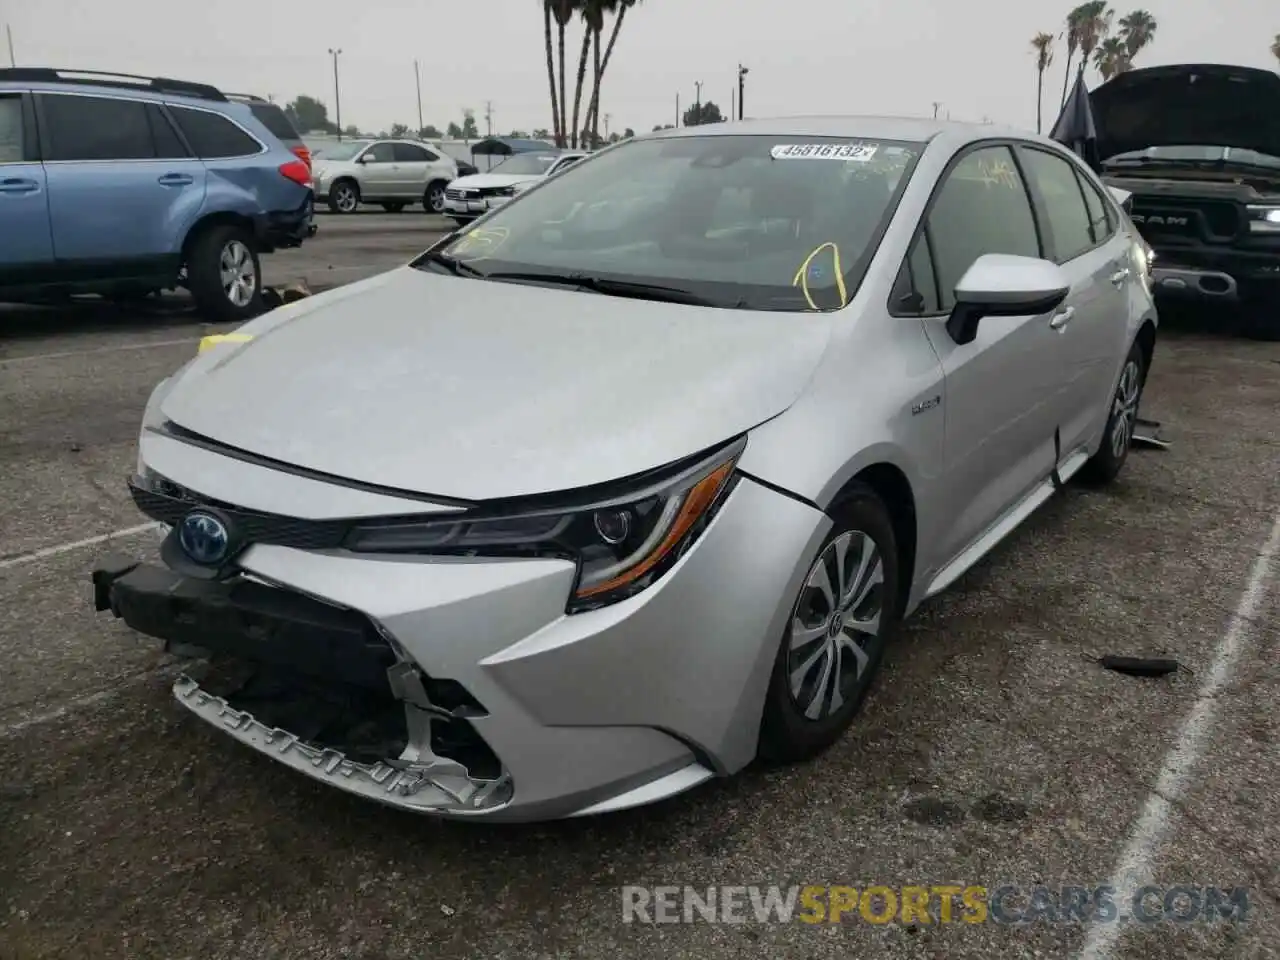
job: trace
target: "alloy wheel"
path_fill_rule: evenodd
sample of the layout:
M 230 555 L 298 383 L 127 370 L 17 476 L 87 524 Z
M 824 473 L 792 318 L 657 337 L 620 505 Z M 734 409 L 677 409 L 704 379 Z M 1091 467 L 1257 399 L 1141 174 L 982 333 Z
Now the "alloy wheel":
M 222 289 L 228 300 L 239 309 L 249 305 L 257 291 L 257 275 L 252 253 L 244 242 L 237 240 L 231 240 L 223 247 L 219 260 L 219 273 Z
M 432 213 L 440 213 L 443 211 L 445 202 L 445 188 L 438 184 L 429 187 L 427 193 L 427 205 Z
M 344 183 L 335 188 L 335 203 L 341 213 L 351 213 L 356 210 L 358 203 L 357 197 L 355 191 L 349 186 Z
M 1112 414 L 1112 428 L 1110 437 L 1111 451 L 1116 458 L 1122 457 L 1132 441 L 1132 437 L 1136 426 L 1141 387 L 1141 378 L 1138 364 L 1132 360 L 1128 360 L 1123 368 L 1113 403 Z
M 884 564 L 873 538 L 861 531 L 848 531 L 831 540 L 811 567 L 796 607 L 788 639 L 787 667 L 791 697 L 806 719 L 817 722 L 839 711 L 866 676 L 874 644 L 880 642 L 880 619 L 883 606 Z

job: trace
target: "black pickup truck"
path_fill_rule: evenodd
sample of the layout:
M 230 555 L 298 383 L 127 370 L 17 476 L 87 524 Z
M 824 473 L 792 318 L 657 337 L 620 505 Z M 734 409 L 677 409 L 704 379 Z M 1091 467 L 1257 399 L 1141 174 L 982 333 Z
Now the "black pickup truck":
M 1154 252 L 1153 278 L 1158 299 L 1190 299 L 1231 308 L 1218 315 L 1239 318 L 1241 332 L 1258 339 L 1280 340 L 1280 74 L 1255 68 L 1212 64 L 1157 66 L 1123 73 L 1096 88 L 1090 95 L 1104 182 L 1131 193 L 1131 217 Z

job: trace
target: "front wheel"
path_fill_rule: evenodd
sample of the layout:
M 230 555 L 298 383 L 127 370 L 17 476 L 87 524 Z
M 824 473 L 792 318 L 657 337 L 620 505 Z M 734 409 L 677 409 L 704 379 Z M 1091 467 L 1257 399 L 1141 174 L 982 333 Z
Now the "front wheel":
M 187 285 L 195 300 L 199 313 L 212 321 L 245 321 L 256 315 L 260 306 L 260 262 L 251 233 L 242 228 L 232 225 L 217 225 L 203 232 L 192 243 L 187 256 Z
M 1080 479 L 1088 485 L 1097 486 L 1108 484 L 1118 476 L 1128 457 L 1137 423 L 1142 394 L 1145 384 L 1145 359 L 1141 348 L 1135 341 L 1126 358 L 1112 398 L 1101 445 L 1098 451 L 1080 470 Z
M 758 751 L 764 760 L 786 762 L 807 759 L 827 749 L 847 730 L 871 687 L 885 649 L 896 633 L 900 619 L 898 551 L 893 526 L 887 509 L 875 491 L 860 485 L 835 510 L 833 527 L 808 569 L 778 650 L 766 697 Z
M 446 184 L 441 181 L 435 181 L 428 185 L 424 193 L 423 202 L 424 210 L 428 213 L 441 214 L 445 206 L 445 196 Z
M 360 195 L 358 189 L 354 183 L 346 179 L 333 184 L 330 189 L 328 197 L 328 205 L 331 211 L 335 213 L 350 214 L 356 211 L 360 202 Z

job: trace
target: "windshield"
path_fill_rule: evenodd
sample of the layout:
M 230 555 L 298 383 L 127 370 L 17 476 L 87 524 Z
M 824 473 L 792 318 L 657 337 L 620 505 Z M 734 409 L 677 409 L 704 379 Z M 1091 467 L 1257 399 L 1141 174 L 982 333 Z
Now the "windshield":
M 1182 145 L 1152 147 L 1116 155 L 1107 160 L 1106 164 L 1131 164 L 1145 161 L 1158 162 L 1162 161 L 1183 162 L 1234 162 L 1259 166 L 1272 166 L 1280 168 L 1280 158 L 1252 150 L 1208 145 Z
M 316 157 L 337 162 L 351 159 L 369 144 L 369 141 L 344 141 L 344 142 L 326 146 L 314 152 Z
M 522 153 L 513 155 L 493 165 L 490 172 L 514 175 L 542 175 L 548 170 L 557 158 L 554 154 L 544 154 Z
M 631 141 L 574 166 L 491 215 L 436 252 L 468 264 L 467 275 L 513 273 L 587 277 L 669 288 L 718 306 L 765 310 L 840 309 L 852 296 L 914 166 L 922 144 L 812 137 L 740 136 L 721 135 Z M 428 257 L 414 264 L 426 269 Z

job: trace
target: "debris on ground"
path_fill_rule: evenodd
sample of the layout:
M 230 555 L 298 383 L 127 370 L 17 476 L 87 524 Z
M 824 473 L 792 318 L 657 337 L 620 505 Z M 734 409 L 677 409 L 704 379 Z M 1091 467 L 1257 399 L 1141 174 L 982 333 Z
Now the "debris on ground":
M 1136 677 L 1155 678 L 1166 676 L 1177 672 L 1180 668 L 1179 661 L 1167 658 L 1150 658 L 1110 655 L 1105 655 L 1098 658 L 1097 662 L 1106 669 Z

